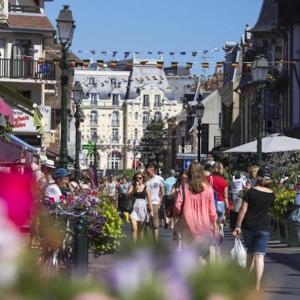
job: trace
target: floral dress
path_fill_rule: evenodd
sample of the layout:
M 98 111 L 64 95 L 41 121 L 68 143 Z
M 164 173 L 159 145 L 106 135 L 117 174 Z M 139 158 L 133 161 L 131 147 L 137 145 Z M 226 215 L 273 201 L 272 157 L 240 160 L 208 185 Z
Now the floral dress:
M 146 185 L 144 189 L 142 192 L 133 191 L 133 202 L 134 200 L 133 210 L 130 216 L 131 216 L 131 218 L 139 222 L 148 222 L 149 218 L 149 216 L 147 208 L 147 202 Z

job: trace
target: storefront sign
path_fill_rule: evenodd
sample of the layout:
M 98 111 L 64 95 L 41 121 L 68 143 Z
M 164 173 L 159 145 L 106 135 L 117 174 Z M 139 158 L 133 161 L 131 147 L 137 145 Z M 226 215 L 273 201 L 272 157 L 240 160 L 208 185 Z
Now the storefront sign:
M 36 127 L 34 126 L 34 122 L 33 117 L 19 110 L 13 110 L 14 114 L 14 132 L 19 133 L 17 132 L 32 133 L 37 133 Z M 43 117 L 42 119 L 43 131 L 45 132 L 49 132 L 51 128 L 51 107 L 49 106 L 40 106 L 39 109 Z

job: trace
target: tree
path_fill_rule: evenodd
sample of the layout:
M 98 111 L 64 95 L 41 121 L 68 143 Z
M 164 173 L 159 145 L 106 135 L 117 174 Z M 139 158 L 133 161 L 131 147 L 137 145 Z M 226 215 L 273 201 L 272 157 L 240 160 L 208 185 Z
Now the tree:
M 163 121 L 152 121 L 145 129 L 143 138 L 141 140 L 139 148 L 141 155 L 142 160 L 145 164 L 150 163 L 155 163 L 156 167 L 165 172 L 168 164 L 168 153 L 167 149 L 168 145 L 167 130 L 164 125 Z

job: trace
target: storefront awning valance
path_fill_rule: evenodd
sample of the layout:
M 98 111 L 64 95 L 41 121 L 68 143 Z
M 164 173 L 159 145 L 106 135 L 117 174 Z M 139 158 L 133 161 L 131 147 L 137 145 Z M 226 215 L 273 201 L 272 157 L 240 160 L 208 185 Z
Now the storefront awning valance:
M 5 134 L 7 138 L 11 141 L 12 141 L 19 146 L 25 150 L 28 151 L 36 153 L 38 152 L 38 149 L 35 148 L 21 139 L 17 137 L 12 134 L 8 134 L 10 133 L 6 134 Z

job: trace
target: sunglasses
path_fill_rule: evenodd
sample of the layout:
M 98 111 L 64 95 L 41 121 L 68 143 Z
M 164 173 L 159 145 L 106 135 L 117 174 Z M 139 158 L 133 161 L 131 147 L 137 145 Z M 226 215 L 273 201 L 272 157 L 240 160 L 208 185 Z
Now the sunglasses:
M 143 179 L 143 177 L 139 176 L 138 175 L 137 179 Z

